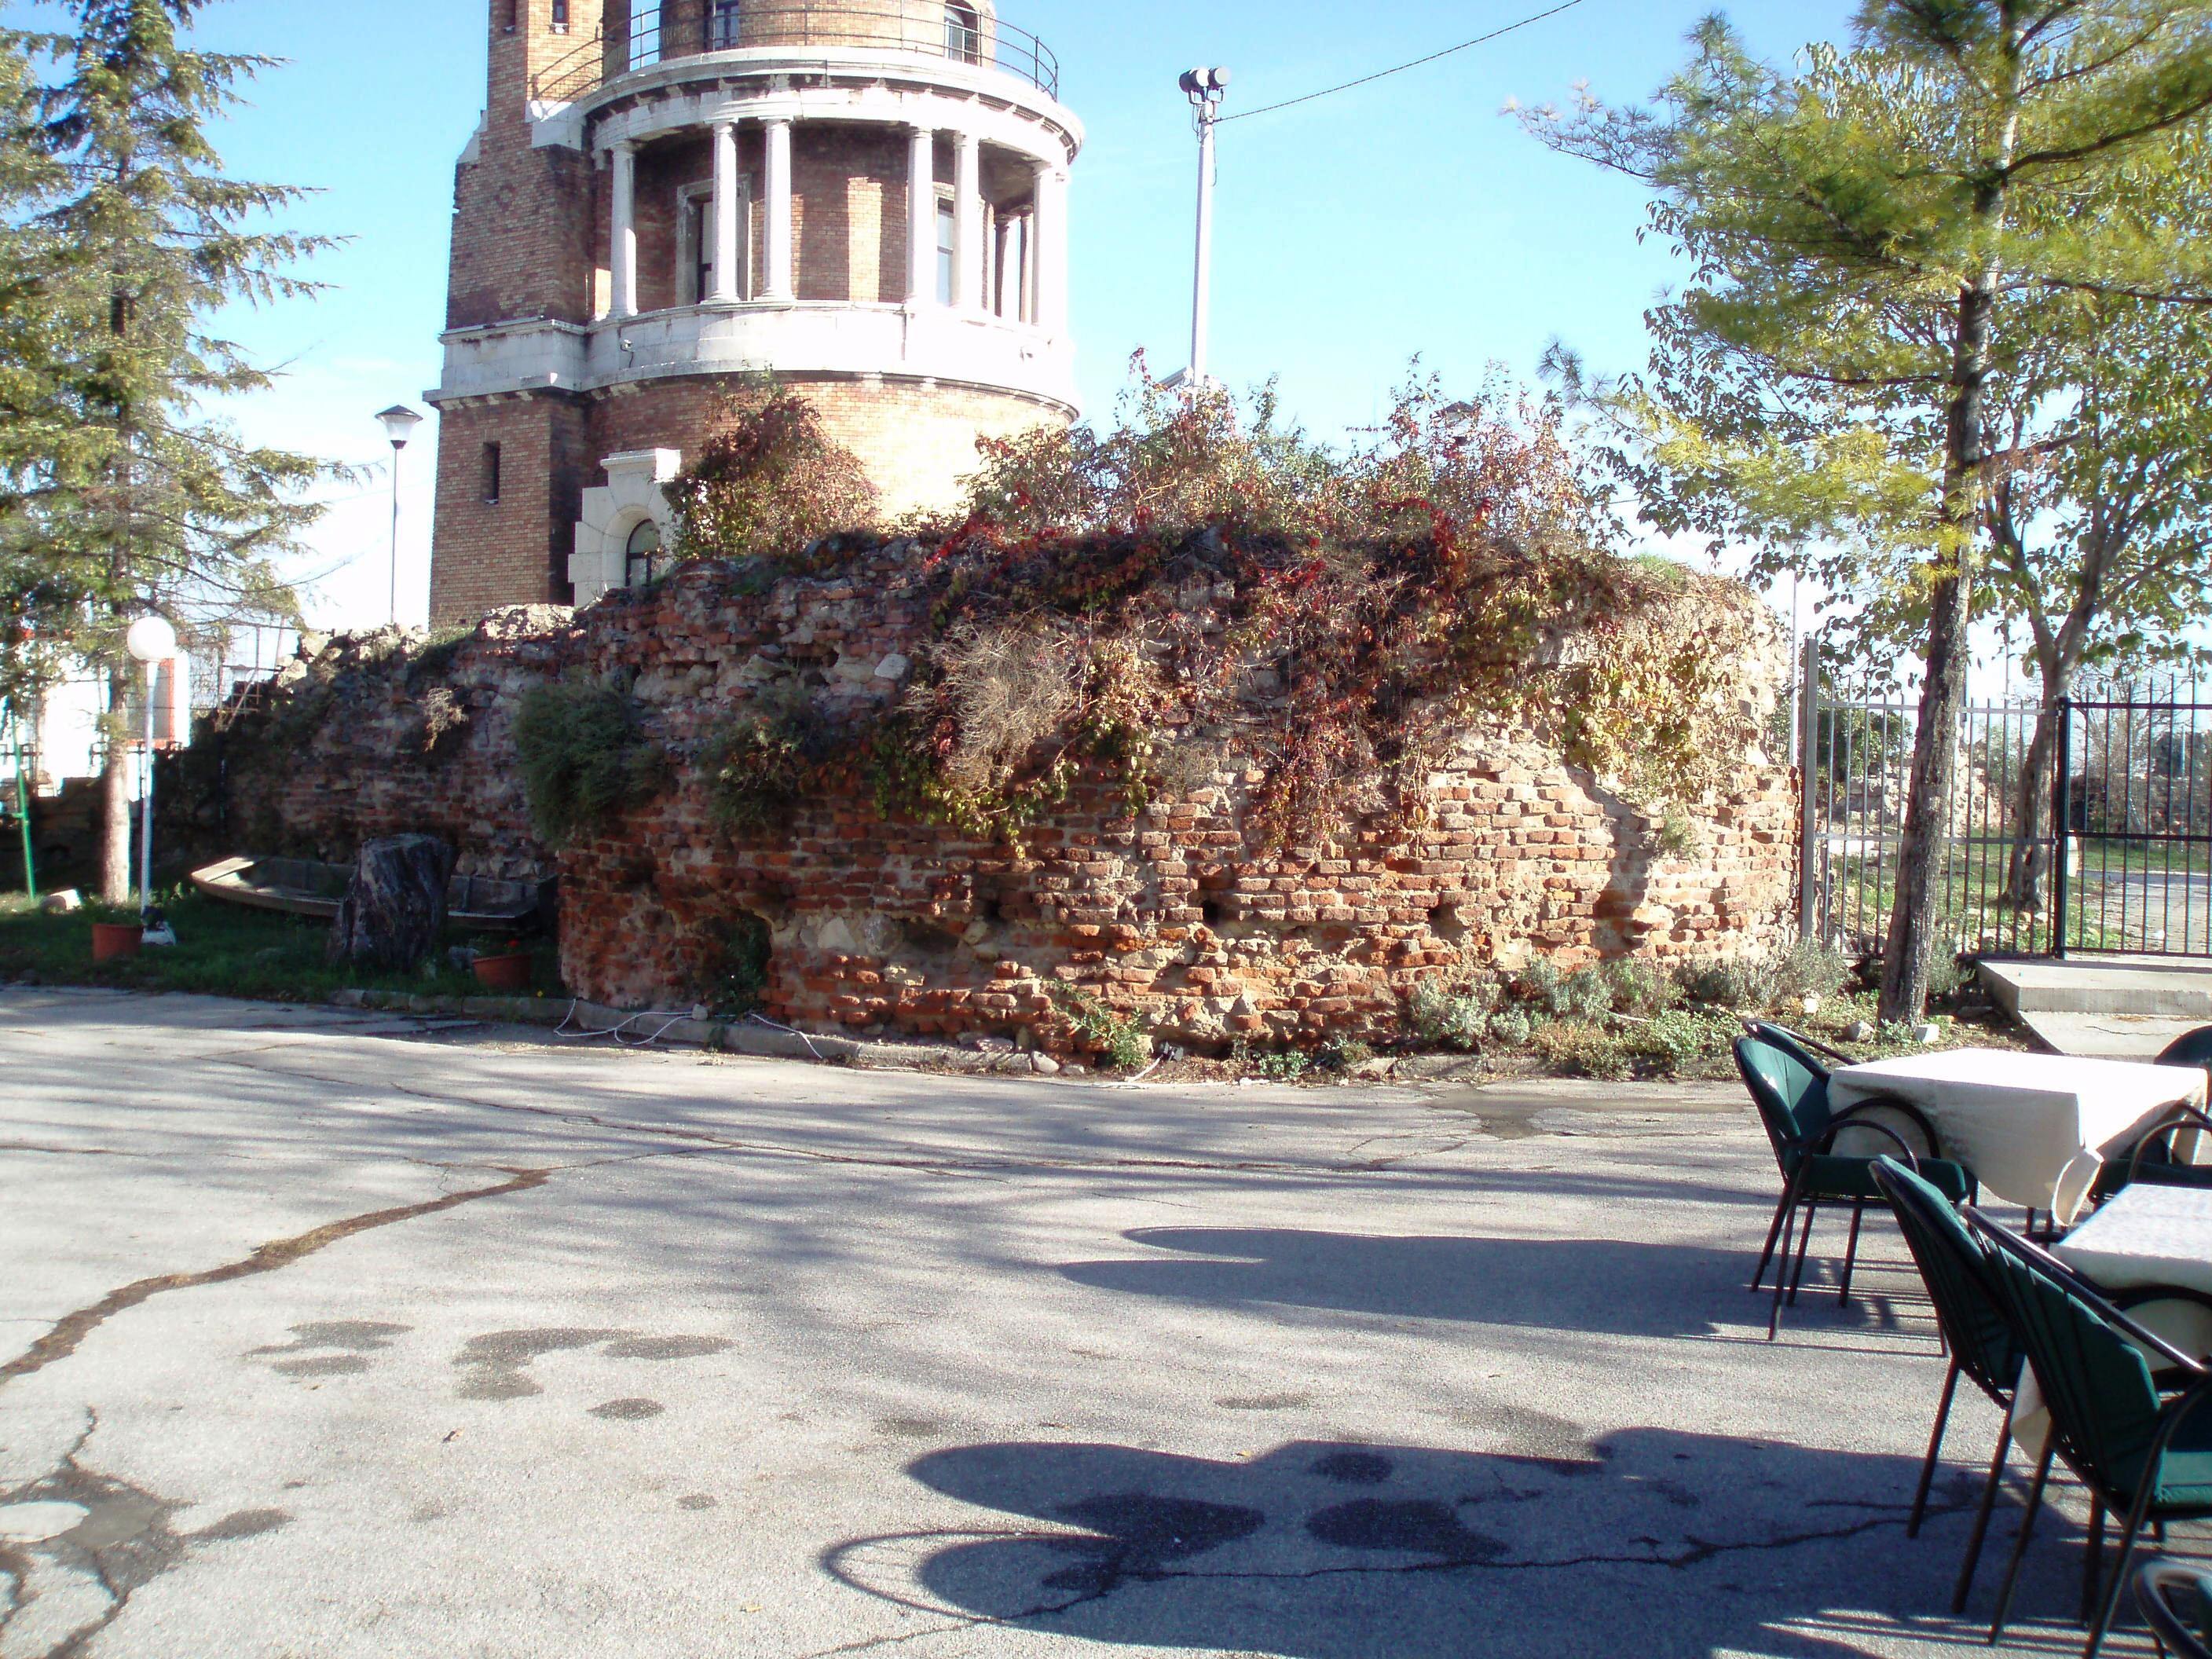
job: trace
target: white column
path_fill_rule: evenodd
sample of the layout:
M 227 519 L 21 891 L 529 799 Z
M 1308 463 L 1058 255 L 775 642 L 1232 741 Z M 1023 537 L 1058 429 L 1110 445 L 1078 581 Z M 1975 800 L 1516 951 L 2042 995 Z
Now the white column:
M 1048 335 L 1060 335 L 1066 328 L 1067 239 L 1066 203 L 1066 173 L 1049 166 L 1039 166 L 1036 174 L 1036 228 L 1037 246 L 1035 258 L 1035 324 Z
M 1010 213 L 1000 214 L 995 224 L 994 251 L 991 266 L 992 282 L 987 305 L 994 314 L 1002 319 L 1014 315 L 1018 303 L 1018 280 L 1012 260 L 1015 241 L 1016 216 Z
M 932 129 L 915 127 L 909 134 L 908 303 L 911 306 L 925 305 L 934 299 L 937 198 L 935 174 L 935 134 Z
M 794 297 L 792 178 L 792 120 L 788 118 L 775 118 L 765 121 L 766 149 L 765 185 L 765 280 L 763 298 L 788 301 Z
M 707 297 L 721 302 L 741 298 L 741 281 L 738 265 L 739 196 L 736 131 L 734 122 L 715 122 L 713 130 L 713 199 L 711 258 L 712 264 L 711 292 Z
M 619 318 L 636 313 L 638 246 L 635 219 L 635 148 L 627 141 L 614 145 L 611 156 L 611 315 Z
M 981 139 L 973 133 L 962 133 L 957 137 L 955 194 L 954 308 L 968 312 L 981 308 L 983 256 L 983 216 L 980 189 Z

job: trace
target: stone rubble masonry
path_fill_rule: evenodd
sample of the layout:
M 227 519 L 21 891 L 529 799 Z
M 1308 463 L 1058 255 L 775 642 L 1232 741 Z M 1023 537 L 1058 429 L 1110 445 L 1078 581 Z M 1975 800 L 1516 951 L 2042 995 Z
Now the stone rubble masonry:
M 1530 734 L 1471 729 L 1427 782 L 1428 823 L 1416 831 L 1365 826 L 1345 841 L 1266 852 L 1246 836 L 1238 810 L 1250 776 L 1224 769 L 1129 817 L 1101 786 L 1085 786 L 1016 848 L 936 825 L 884 819 L 860 780 L 805 802 L 782 832 L 735 837 L 717 825 L 694 757 L 715 728 L 750 708 L 759 687 L 798 685 L 833 717 L 882 710 L 895 702 L 932 638 L 917 547 L 894 541 L 860 553 L 834 575 L 744 583 L 729 566 L 692 564 L 652 589 L 619 591 L 581 612 L 546 606 L 494 613 L 459 645 L 403 647 L 393 633 L 338 641 L 286 672 L 267 708 L 238 720 L 224 742 L 222 800 L 199 817 L 228 824 L 236 850 L 349 859 L 361 840 L 410 830 L 441 836 L 459 849 L 460 873 L 561 877 L 561 960 L 574 992 L 610 1005 L 688 1007 L 723 966 L 732 928 L 756 917 L 770 930 L 766 1012 L 807 1029 L 937 1036 L 1030 1034 L 1050 1049 L 1078 1047 L 1057 988 L 1078 986 L 1167 1039 L 1218 1048 L 1241 1037 L 1262 1045 L 1390 1032 L 1418 980 L 1546 954 L 1564 967 L 1622 957 L 1705 959 L 1782 945 L 1794 890 L 1793 777 L 1758 748 L 1785 669 L 1773 619 L 1740 588 L 1700 580 L 1656 605 L 1707 608 L 1705 617 L 1654 614 L 1655 639 L 1721 617 L 1743 747 L 1726 785 L 1690 815 L 1695 852 L 1659 851 L 1650 822 Z M 661 795 L 556 854 L 536 840 L 517 770 L 511 718 L 526 690 L 567 672 L 631 678 L 649 733 L 672 757 L 672 782 Z

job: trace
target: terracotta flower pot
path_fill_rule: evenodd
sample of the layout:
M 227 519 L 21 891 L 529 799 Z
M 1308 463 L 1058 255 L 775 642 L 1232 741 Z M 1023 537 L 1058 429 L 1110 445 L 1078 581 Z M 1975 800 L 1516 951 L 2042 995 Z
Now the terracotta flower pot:
M 140 954 L 143 940 L 143 928 L 140 923 L 113 923 L 94 922 L 92 928 L 92 953 L 94 963 L 135 957 Z
M 495 956 L 478 956 L 471 964 L 477 981 L 489 989 L 505 992 L 520 992 L 528 989 L 532 976 L 532 958 L 526 954 L 517 953 Z

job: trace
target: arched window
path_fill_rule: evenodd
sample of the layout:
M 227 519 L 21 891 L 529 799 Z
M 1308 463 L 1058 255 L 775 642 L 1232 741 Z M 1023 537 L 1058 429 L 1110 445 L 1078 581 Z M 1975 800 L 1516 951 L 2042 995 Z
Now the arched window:
M 975 8 L 961 0 L 949 0 L 945 8 L 945 46 L 948 57 L 960 62 L 976 63 L 981 59 L 981 35 L 978 14 Z
M 741 44 L 741 0 L 707 0 L 707 21 L 708 50 L 736 50 Z
M 633 587 L 644 586 L 658 579 L 663 566 L 661 532 L 657 523 L 648 518 L 636 525 L 629 533 L 626 545 L 626 584 Z

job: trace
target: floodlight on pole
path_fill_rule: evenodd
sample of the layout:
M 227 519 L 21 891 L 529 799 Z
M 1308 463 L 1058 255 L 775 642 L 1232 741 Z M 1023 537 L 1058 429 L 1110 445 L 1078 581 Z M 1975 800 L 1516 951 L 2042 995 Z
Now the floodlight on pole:
M 392 448 L 391 565 L 389 610 L 389 621 L 397 624 L 397 568 L 400 519 L 399 480 L 399 458 L 416 427 L 424 418 L 403 404 L 384 410 L 377 416 Z
M 154 760 L 156 735 L 156 708 L 159 669 L 164 662 L 174 663 L 178 651 L 178 638 L 173 626 L 159 613 L 150 613 L 133 622 L 127 632 L 125 644 L 129 655 L 144 667 L 146 678 L 145 765 L 141 805 L 141 889 L 142 920 L 149 936 L 158 925 L 153 917 L 152 857 L 154 808 Z
M 1200 159 L 1192 338 L 1188 380 L 1194 386 L 1206 380 L 1210 304 L 1213 191 L 1216 170 L 1215 129 L 1231 73 L 1224 67 L 1192 69 L 1180 76 L 1179 84 L 1193 106 L 1200 143 Z

